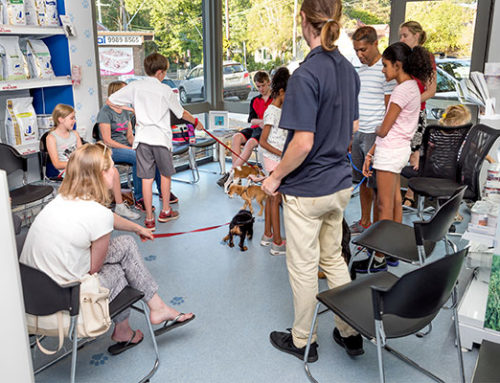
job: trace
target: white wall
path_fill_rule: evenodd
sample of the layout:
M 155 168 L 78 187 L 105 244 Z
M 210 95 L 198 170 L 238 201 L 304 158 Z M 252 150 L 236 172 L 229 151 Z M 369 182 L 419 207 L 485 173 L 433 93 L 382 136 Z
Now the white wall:
M 10 206 L 6 172 L 0 169 L 0 242 L 2 246 L 0 272 L 0 288 L 3 298 L 1 303 L 0 328 L 2 332 L 2 345 L 0 349 L 0 381 L 5 382 L 19 382 L 28 383 L 34 381 L 32 369 L 32 360 L 26 328 L 24 307 L 15 239 Z

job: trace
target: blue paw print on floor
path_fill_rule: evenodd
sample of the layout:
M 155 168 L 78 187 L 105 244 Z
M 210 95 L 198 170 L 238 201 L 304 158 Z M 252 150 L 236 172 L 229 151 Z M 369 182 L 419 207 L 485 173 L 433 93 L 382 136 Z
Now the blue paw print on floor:
M 108 359 L 109 358 L 102 353 L 100 353 L 92 356 L 92 357 L 89 364 L 94 366 L 97 367 L 106 363 Z
M 184 298 L 182 297 L 173 297 L 170 302 L 173 305 L 179 305 L 183 303 L 184 303 Z
M 265 219 L 263 218 L 259 218 L 258 217 L 257 222 L 265 222 Z
M 86 38 L 90 38 L 91 35 L 90 30 L 86 29 L 84 32 L 84 34 Z
M 226 242 L 222 240 L 218 243 L 220 243 L 220 245 L 225 245 L 226 243 Z
M 157 256 L 155 255 L 150 255 L 143 258 L 147 261 L 152 261 L 156 260 Z

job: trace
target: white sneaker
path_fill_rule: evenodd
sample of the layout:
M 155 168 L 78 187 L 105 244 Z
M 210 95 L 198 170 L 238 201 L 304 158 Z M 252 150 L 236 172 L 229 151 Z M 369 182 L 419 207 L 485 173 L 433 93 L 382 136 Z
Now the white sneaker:
M 123 217 L 128 219 L 135 220 L 139 219 L 141 215 L 138 213 L 131 210 L 123 203 L 119 204 L 116 204 L 115 209 L 115 213 Z
M 273 255 L 286 255 L 286 241 L 284 240 L 283 239 L 281 245 L 277 245 L 273 242 L 272 241 L 270 252 Z

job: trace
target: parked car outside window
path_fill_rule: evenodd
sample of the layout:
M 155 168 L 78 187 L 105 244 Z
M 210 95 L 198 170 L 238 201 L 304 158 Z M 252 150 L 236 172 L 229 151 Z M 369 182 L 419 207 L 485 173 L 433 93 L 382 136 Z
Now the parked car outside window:
M 251 90 L 250 77 L 242 64 L 234 61 L 224 61 L 223 68 L 224 98 L 231 97 L 238 97 L 238 99 L 242 101 L 247 99 Z M 203 64 L 200 64 L 188 72 L 184 80 L 179 83 L 179 91 L 181 103 L 185 104 L 190 102 L 195 99 L 204 99 L 205 96 Z

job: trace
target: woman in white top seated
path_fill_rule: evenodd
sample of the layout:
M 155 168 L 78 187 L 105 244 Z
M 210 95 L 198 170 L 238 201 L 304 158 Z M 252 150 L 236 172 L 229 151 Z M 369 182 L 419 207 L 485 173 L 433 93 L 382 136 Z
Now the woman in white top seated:
M 154 240 L 151 231 L 114 213 L 106 207 L 110 199 L 110 190 L 113 184 L 113 163 L 110 150 L 103 144 L 86 144 L 77 149 L 71 156 L 67 165 L 66 175 L 59 190 L 59 195 L 44 208 L 36 218 L 30 229 L 20 258 L 21 262 L 44 272 L 59 284 L 81 279 L 87 273 L 98 274 L 101 285 L 110 289 L 110 301 L 114 299 L 125 286 L 129 285 L 145 293 L 144 299 L 150 308 L 150 319 L 153 324 L 165 323 L 164 332 L 195 319 L 192 313 L 184 314 L 166 305 L 157 293 L 158 285 L 145 266 L 135 241 L 129 234 L 111 238 L 112 229 L 134 232 L 144 240 Z M 114 318 L 115 326 L 111 339 L 118 342 L 107 350 L 111 353 L 117 354 L 141 342 L 143 338 L 142 331 L 132 331 L 128 321 L 130 310 L 126 310 Z

